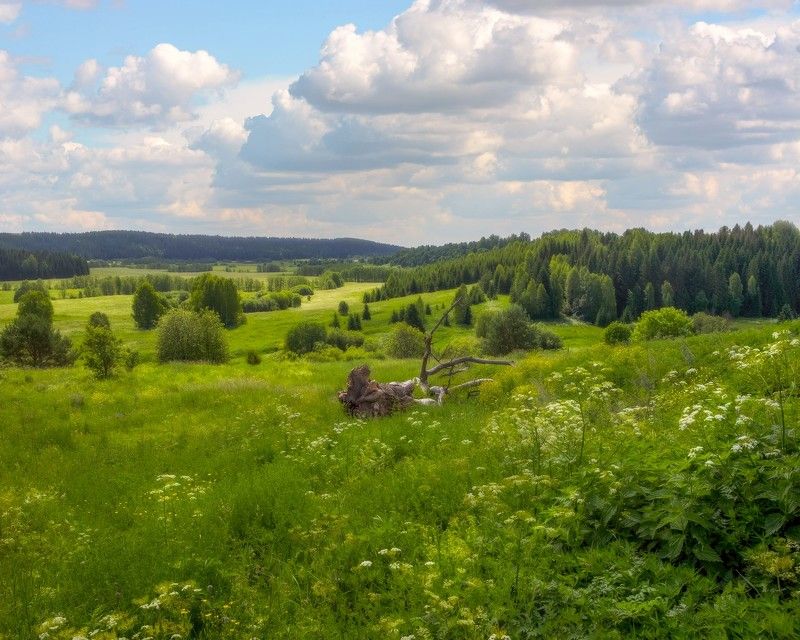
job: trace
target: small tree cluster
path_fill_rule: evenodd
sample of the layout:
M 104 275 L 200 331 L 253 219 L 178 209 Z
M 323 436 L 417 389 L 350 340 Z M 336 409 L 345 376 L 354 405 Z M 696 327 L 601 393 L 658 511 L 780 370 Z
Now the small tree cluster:
M 111 377 L 116 367 L 124 356 L 121 341 L 112 333 L 110 322 L 106 314 L 100 312 L 96 312 L 91 315 L 87 324 L 83 347 L 83 358 L 86 365 L 99 380 Z
M 210 310 L 194 311 L 182 309 L 172 309 L 162 317 L 158 325 L 157 338 L 157 354 L 159 362 L 178 361 L 201 361 L 219 363 L 228 361 L 228 352 L 223 325 L 218 315 Z
M 308 321 L 304 321 L 291 328 L 287 334 L 285 341 L 285 349 L 294 353 L 300 355 L 313 351 L 318 343 L 324 343 L 326 339 L 327 335 L 325 327 L 319 323 Z
M 167 310 L 168 304 L 165 298 L 157 292 L 150 281 L 144 280 L 139 284 L 134 293 L 132 306 L 133 316 L 136 326 L 141 329 L 151 329 L 155 327 L 159 319 Z
M 634 340 L 647 340 L 686 336 L 692 334 L 692 322 L 686 312 L 672 307 L 663 308 L 644 312 L 636 324 L 633 334 Z
M 53 329 L 53 305 L 48 295 L 40 290 L 32 290 L 20 297 L 16 318 L 0 333 L 0 356 L 19 365 L 36 367 L 63 366 L 71 364 L 75 356 L 71 348 L 71 342 L 58 331 Z
M 193 284 L 190 299 L 190 307 L 196 311 L 207 309 L 216 313 L 226 328 L 235 328 L 245 322 L 239 293 L 235 283 L 232 279 L 207 273 L 198 277 Z
M 518 305 L 513 305 L 506 310 L 486 312 L 480 316 L 476 325 L 476 336 L 482 339 L 482 345 L 484 352 L 493 355 L 503 355 L 518 349 L 557 349 L 561 347 L 561 339 L 555 334 L 531 323 L 530 319 L 524 309 Z
M 385 348 L 387 353 L 390 357 L 399 358 L 414 358 L 421 357 L 425 350 L 425 338 L 423 332 L 416 328 L 412 327 L 402 322 L 395 325 L 386 340 Z

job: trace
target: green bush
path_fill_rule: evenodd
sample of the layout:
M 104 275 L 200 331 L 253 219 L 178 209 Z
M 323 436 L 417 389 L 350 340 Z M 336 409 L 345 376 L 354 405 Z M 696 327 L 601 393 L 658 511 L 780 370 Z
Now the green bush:
M 338 313 L 343 316 L 347 316 L 349 313 L 349 306 L 347 302 L 345 301 L 340 301 L 338 305 Z
M 698 312 L 691 317 L 693 334 L 703 334 L 730 331 L 731 326 L 730 320 L 726 317 L 711 315 L 704 312 Z
M 157 354 L 159 362 L 178 361 L 202 361 L 216 363 L 228 361 L 228 351 L 222 323 L 219 317 L 215 312 L 206 309 L 199 312 L 181 309 L 173 309 L 164 315 L 159 322 L 157 330 Z
M 34 281 L 28 281 L 26 280 L 21 283 L 18 288 L 14 290 L 13 302 L 17 303 L 26 294 L 32 291 L 41 291 L 49 296 L 49 292 L 40 280 Z
M 647 311 L 642 314 L 634 329 L 633 340 L 649 340 L 685 336 L 690 335 L 692 331 L 692 322 L 685 311 L 671 307 L 666 307 L 656 310 Z
M 560 336 L 538 324 L 534 324 L 535 338 L 535 346 L 540 349 L 547 350 L 557 350 L 563 348 L 563 342 Z
M 301 296 L 311 296 L 315 293 L 312 287 L 306 284 L 303 284 L 292 287 L 291 292 L 292 292 Z
M 0 356 L 19 365 L 41 367 L 70 365 L 76 356 L 72 351 L 70 341 L 52 328 L 53 306 L 48 295 L 39 289 L 28 292 L 20 298 L 16 317 L 0 334 Z
M 506 310 L 487 312 L 479 316 L 476 326 L 476 336 L 482 339 L 483 351 L 492 355 L 503 355 L 517 349 L 531 349 L 537 346 L 537 332 L 532 325 L 526 312 L 519 305 L 513 305 Z
M 343 351 L 347 350 L 350 347 L 361 347 L 365 340 L 363 334 L 356 331 L 346 331 L 336 328 L 328 330 L 325 341 L 328 345 L 333 346 Z
M 93 371 L 96 378 L 103 379 L 111 377 L 116 366 L 122 357 L 122 349 L 120 340 L 116 338 L 110 328 L 100 325 L 93 325 L 90 318 L 83 345 L 83 356 L 86 366 Z
M 246 360 L 248 364 L 253 366 L 261 364 L 262 360 L 259 354 L 254 350 L 248 350 L 246 357 Z
M 319 323 L 308 321 L 304 321 L 291 328 L 287 334 L 285 341 L 285 346 L 286 350 L 297 354 L 304 354 L 313 351 L 315 347 L 318 343 L 324 343 L 327 337 L 325 327 Z
M 132 305 L 133 318 L 138 328 L 143 329 L 151 329 L 156 326 L 160 317 L 167 311 L 168 304 L 164 297 L 158 294 L 150 281 L 144 280 L 139 284 L 134 293 Z
M 386 341 L 386 351 L 389 356 L 396 358 L 413 358 L 422 356 L 425 348 L 425 340 L 424 335 L 420 330 L 410 326 L 403 321 L 394 325 Z
M 207 273 L 196 278 L 193 282 L 190 300 L 190 307 L 196 311 L 207 309 L 215 312 L 219 317 L 225 328 L 234 328 L 244 323 L 245 319 L 243 313 L 238 290 L 234 281 L 228 278 Z
M 619 321 L 614 321 L 607 326 L 604 332 L 604 340 L 608 345 L 627 344 L 630 342 L 633 331 L 630 325 L 624 323 Z
M 104 328 L 109 329 L 111 328 L 110 321 L 107 315 L 102 312 L 98 311 L 91 314 L 88 321 L 88 327 L 100 327 Z

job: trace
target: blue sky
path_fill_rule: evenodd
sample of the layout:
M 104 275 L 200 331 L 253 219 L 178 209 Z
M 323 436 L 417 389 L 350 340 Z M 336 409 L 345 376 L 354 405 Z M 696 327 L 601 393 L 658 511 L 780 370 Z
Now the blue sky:
M 792 0 L 540 0 L 482 0 L 222 2 L 56 0 L 0 0 L 0 231 L 126 228 L 235 234 L 359 236 L 410 244 L 472 239 L 489 233 L 538 232 L 564 227 L 679 229 L 799 219 L 800 201 L 800 3 Z

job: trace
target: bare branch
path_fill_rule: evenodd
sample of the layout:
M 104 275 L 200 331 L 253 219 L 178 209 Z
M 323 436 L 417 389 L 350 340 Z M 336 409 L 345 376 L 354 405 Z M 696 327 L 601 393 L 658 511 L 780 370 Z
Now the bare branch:
M 465 363 L 469 363 L 491 365 L 497 365 L 512 366 L 514 361 L 500 360 L 495 360 L 479 358 L 472 356 L 463 356 L 440 364 L 430 369 L 425 371 L 427 378 L 443 370 L 449 369 Z
M 494 380 L 490 378 L 480 378 L 463 383 L 452 387 L 448 389 L 448 393 L 461 389 L 475 387 L 480 385 L 486 382 L 491 382 Z

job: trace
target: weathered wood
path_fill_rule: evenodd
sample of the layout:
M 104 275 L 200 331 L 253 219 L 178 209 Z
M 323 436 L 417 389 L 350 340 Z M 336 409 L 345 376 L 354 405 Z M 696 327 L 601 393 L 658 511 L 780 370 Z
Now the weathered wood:
M 424 342 L 425 348 L 422 358 L 419 377 L 403 382 L 380 383 L 370 379 L 370 369 L 366 364 L 355 368 L 350 372 L 346 389 L 338 394 L 338 398 L 350 415 L 361 418 L 381 417 L 417 404 L 422 405 L 441 405 L 448 394 L 457 390 L 477 387 L 485 382 L 490 382 L 492 378 L 481 378 L 450 386 L 433 386 L 429 384 L 429 378 L 441 372 L 448 372 L 451 379 L 454 374 L 464 372 L 469 369 L 463 365 L 476 364 L 512 366 L 513 361 L 487 359 L 470 356 L 463 356 L 440 363 L 432 351 L 432 341 L 434 332 L 441 326 L 444 319 L 460 301 L 459 297 L 444 313 L 430 331 L 426 333 Z M 412 396 L 416 386 L 421 389 L 426 397 L 417 399 Z M 439 363 L 434 366 L 428 369 L 428 363 L 432 357 Z

